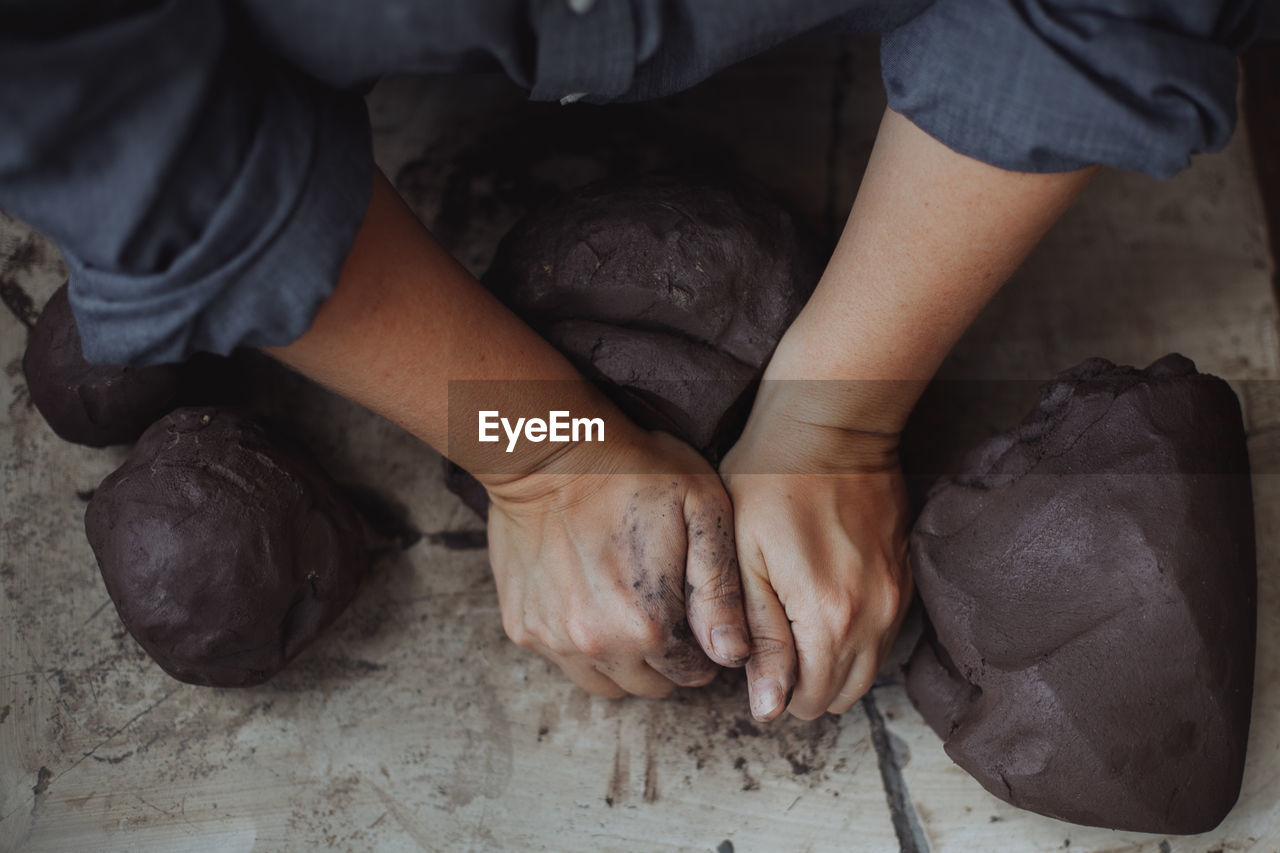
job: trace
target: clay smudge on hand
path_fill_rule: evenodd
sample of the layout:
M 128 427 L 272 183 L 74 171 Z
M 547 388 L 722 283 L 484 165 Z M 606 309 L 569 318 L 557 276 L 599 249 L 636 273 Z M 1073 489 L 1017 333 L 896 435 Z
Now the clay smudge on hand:
M 713 663 L 702 650 L 689 625 L 685 609 L 685 556 L 688 548 L 681 548 L 666 557 L 670 562 L 662 566 L 654 565 L 664 558 L 654 555 L 657 537 L 669 536 L 672 525 L 684 526 L 682 497 L 677 481 L 633 494 L 624 514 L 621 530 L 613 538 L 626 557 L 628 570 L 627 592 L 631 605 L 653 625 L 660 627 L 665 643 L 660 652 L 661 662 L 650 661 L 660 672 L 678 683 L 704 682 Z

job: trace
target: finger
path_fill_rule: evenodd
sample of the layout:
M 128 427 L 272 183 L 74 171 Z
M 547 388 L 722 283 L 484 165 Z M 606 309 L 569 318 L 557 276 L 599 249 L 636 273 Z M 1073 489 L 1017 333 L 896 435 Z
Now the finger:
M 874 682 L 878 670 L 877 655 L 863 651 L 856 656 L 847 678 L 826 710 L 834 714 L 843 714 L 849 711 L 870 689 Z
M 739 553 L 743 568 L 742 587 L 746 616 L 751 638 L 751 655 L 746 665 L 751 713 L 760 721 L 769 721 L 780 715 L 788 704 L 796 682 L 797 661 L 790 623 L 778 598 L 768 581 L 762 558 L 757 551 L 751 555 Z
M 675 616 L 673 625 L 661 651 L 644 655 L 648 666 L 677 685 L 684 687 L 700 687 L 713 680 L 720 667 L 705 654 L 696 639 L 684 615 Z
M 848 681 L 855 661 L 865 649 L 860 640 L 861 633 L 858 629 L 865 617 L 858 604 L 858 598 L 849 590 L 816 597 L 806 603 L 805 612 L 814 615 L 803 623 L 807 629 L 795 636 L 799 671 L 796 688 L 789 707 L 790 713 L 802 720 L 817 719 L 838 699 L 838 694 Z M 866 657 L 874 658 L 874 651 Z
M 901 603 L 908 598 L 911 588 L 910 574 L 900 578 L 890 594 L 884 596 L 879 622 L 887 624 L 883 629 L 861 641 L 860 649 L 845 681 L 827 709 L 831 713 L 844 714 L 873 686 L 882 666 L 889 657 L 906 612 L 906 605 Z
M 611 678 L 599 670 L 589 658 L 563 656 L 543 647 L 534 650 L 544 657 L 556 664 L 576 685 L 591 694 L 611 699 L 621 698 L 628 693 Z
M 827 711 L 834 713 L 845 713 L 876 684 L 876 677 L 890 654 L 910 601 L 911 580 L 909 563 L 902 559 L 891 585 L 878 598 L 879 606 L 864 616 L 868 621 L 862 638 L 851 641 L 857 653 L 849 668 L 849 672 L 835 695 L 827 705 Z
M 684 529 L 680 528 L 680 540 L 668 556 L 670 568 L 668 572 L 657 574 L 656 580 L 646 582 L 642 580 L 639 587 L 633 586 L 632 590 L 640 595 L 632 609 L 630 622 L 621 630 L 625 648 L 662 676 L 679 686 L 699 686 L 710 681 L 718 669 L 717 664 L 706 656 L 688 623 L 683 585 L 685 546 L 683 539 Z M 622 655 L 611 655 L 608 659 L 612 660 Z M 595 660 L 607 659 L 597 655 Z
M 689 626 L 697 642 L 711 659 L 724 666 L 743 666 L 751 654 L 750 636 L 744 612 L 741 581 L 734 535 L 732 508 L 727 496 L 721 489 L 711 497 L 689 497 L 684 504 L 688 541 L 685 584 L 685 603 Z
M 665 677 L 641 659 L 633 661 L 623 661 L 597 665 L 608 677 L 627 693 L 652 699 L 664 699 L 671 695 L 677 684 Z

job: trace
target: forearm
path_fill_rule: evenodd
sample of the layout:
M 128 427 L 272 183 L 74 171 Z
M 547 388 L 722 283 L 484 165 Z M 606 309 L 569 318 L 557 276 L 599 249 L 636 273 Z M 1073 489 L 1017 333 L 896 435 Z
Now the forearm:
M 754 715 L 769 720 L 781 713 L 785 695 L 792 713 L 804 719 L 847 711 L 871 686 L 911 599 L 907 494 L 898 458 L 898 436 L 917 397 L 956 340 L 1088 179 L 1093 170 L 1057 175 L 1030 175 L 1001 171 L 949 151 L 898 115 L 888 111 L 842 238 L 812 297 L 780 343 L 768 367 L 743 434 L 719 465 L 733 503 L 746 615 L 756 647 L 747 668 Z
M 826 380 L 808 404 L 817 408 L 812 416 L 836 425 L 891 432 L 900 429 L 919 394 L 963 332 L 1090 179 L 1097 169 L 1048 174 L 1007 172 L 951 151 L 897 114 L 887 110 L 856 201 L 838 245 L 813 296 L 781 342 L 766 372 L 767 380 Z
M 564 445 L 522 443 L 512 454 L 505 453 L 505 443 L 479 444 L 476 439 L 475 409 L 497 409 L 504 415 L 546 415 L 550 409 L 565 409 L 577 416 L 602 417 L 615 430 L 630 427 L 621 414 L 589 386 L 567 360 L 512 313 L 443 250 L 400 199 L 379 171 L 370 204 L 333 294 L 320 309 L 308 331 L 292 344 L 268 352 L 315 380 L 399 424 L 491 484 L 539 468 Z M 450 445 L 450 380 L 491 380 L 487 383 L 454 385 L 453 441 Z

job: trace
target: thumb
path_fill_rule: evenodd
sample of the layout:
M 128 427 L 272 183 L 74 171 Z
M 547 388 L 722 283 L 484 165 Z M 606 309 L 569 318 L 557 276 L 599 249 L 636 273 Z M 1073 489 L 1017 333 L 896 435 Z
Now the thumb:
M 711 659 L 724 666 L 740 666 L 746 663 L 751 651 L 743 604 L 734 533 L 732 508 L 728 497 L 722 488 L 710 494 L 691 493 L 684 503 L 688 545 L 686 567 L 685 604 L 689 625 L 700 646 Z

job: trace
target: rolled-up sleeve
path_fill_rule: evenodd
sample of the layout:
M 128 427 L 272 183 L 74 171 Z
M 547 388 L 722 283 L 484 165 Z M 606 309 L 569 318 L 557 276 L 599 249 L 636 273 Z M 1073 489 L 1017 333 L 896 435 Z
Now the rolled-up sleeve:
M 1237 51 L 1243 48 L 1257 23 L 1258 3 L 1230 0 L 940 0 L 883 38 L 881 64 L 890 106 L 951 149 L 1005 169 L 1038 172 L 1066 171 L 1098 163 L 1166 178 L 1185 167 L 1192 154 L 1220 149 L 1228 141 L 1236 120 Z
M 373 183 L 368 120 L 361 97 L 324 88 L 265 53 L 238 19 L 235 5 L 215 0 L 129 3 L 109 17 L 93 10 L 91 23 L 64 16 L 55 28 L 0 5 L 0 206 L 60 242 L 70 273 L 70 292 L 86 355 L 92 361 L 138 365 L 181 360 L 194 351 L 225 353 L 238 346 L 284 345 L 300 336 L 332 289 L 363 216 Z

